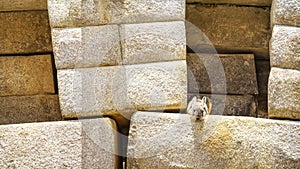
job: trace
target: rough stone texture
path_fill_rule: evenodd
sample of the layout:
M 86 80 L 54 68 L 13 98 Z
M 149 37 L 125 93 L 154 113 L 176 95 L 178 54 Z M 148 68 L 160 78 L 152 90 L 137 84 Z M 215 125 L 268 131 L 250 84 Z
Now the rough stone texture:
M 174 61 L 172 62 L 167 62 L 147 64 L 122 66 L 101 67 L 95 68 L 58 70 L 58 84 L 61 108 L 63 117 L 66 118 L 73 118 L 85 116 L 115 115 L 126 110 L 174 110 L 186 108 L 187 82 L 185 61 Z
M 57 69 L 75 68 L 82 67 L 90 67 L 103 66 L 118 65 L 121 59 L 121 51 L 119 33 L 117 25 L 106 25 L 104 26 L 100 26 L 77 28 L 56 28 L 52 29 L 52 34 L 53 48 L 55 57 L 55 61 Z
M 196 3 L 211 4 L 228 4 L 243 5 L 260 6 L 271 6 L 272 2 L 272 0 L 186 0 L 187 3 L 193 3 L 198 2 Z
M 300 147 L 299 143 L 300 135 L 300 122 L 280 121 L 246 117 L 208 116 L 202 121 L 193 122 L 189 116 L 185 114 L 178 114 L 143 112 L 137 112 L 132 117 L 129 137 L 128 148 L 127 168 L 145 168 L 154 169 L 174 168 L 178 169 L 197 168 L 207 168 L 211 169 L 218 168 L 249 168 L 296 168 L 300 166 Z
M 212 115 L 216 115 L 237 116 L 250 116 L 255 117 L 257 108 L 254 96 L 250 95 L 221 95 L 201 94 L 189 94 L 189 99 L 187 100 L 191 100 L 193 96 L 197 96 L 201 99 L 204 95 L 205 96 L 209 98 L 212 104 L 211 116 Z
M 58 121 L 62 119 L 61 116 L 59 104 L 58 95 L 38 95 L 34 96 L 16 96 L 4 97 L 0 97 L 0 124 L 6 124 L 27 123 L 33 122 L 54 121 Z
M 79 0 L 48 0 L 48 7 L 51 27 L 73 27 L 90 26 L 94 26 L 108 23 L 109 19 L 107 15 L 107 11 L 106 10 L 107 4 L 106 0 L 97 0 L 93 1 Z
M 186 47 L 185 26 L 183 21 L 179 21 L 175 22 L 157 22 L 153 23 L 133 24 L 127 24 L 121 26 L 121 32 L 123 60 L 123 64 L 133 64 L 155 62 L 159 62 L 177 60 L 182 60 L 186 59 Z
M 185 20 L 185 0 L 166 0 L 162 1 L 152 0 L 116 0 L 114 1 L 109 1 L 108 6 L 108 12 L 112 23 L 132 23 L 153 22 L 164 21 Z
M 211 93 L 218 94 L 222 93 L 233 94 L 258 94 L 258 91 L 254 58 L 253 54 L 222 54 L 218 55 L 204 54 L 189 54 L 187 57 L 187 63 L 189 70 L 188 72 L 189 90 L 190 93 Z
M 3 168 L 40 168 L 38 169 L 48 168 L 108 168 L 106 169 L 114 168 L 116 162 L 114 153 L 115 149 L 115 123 L 108 119 L 97 119 L 93 120 L 84 120 L 77 122 L 57 122 L 35 123 L 12 125 L 6 125 L 0 126 L 0 136 L 1 140 L 0 145 L 0 166 Z M 99 135 L 99 139 L 95 137 Z
M 257 111 L 257 117 L 261 117 L 266 118 L 268 117 L 268 110 L 267 106 L 268 102 L 268 82 L 270 71 L 270 62 L 265 60 L 256 60 L 256 69 L 258 85 L 259 95 L 258 93 L 257 100 L 258 104 Z
M 272 67 L 270 74 L 269 80 L 268 91 L 268 109 L 269 117 L 272 118 L 281 118 L 300 119 L 300 85 L 299 87 L 300 81 L 300 71 L 287 69 L 282 69 L 274 67 Z
M 4 0 L 0 0 L 0 11 L 14 11 L 37 10 L 47 10 L 47 0 L 21 0 L 23 1 L 17 0 L 8 0 L 10 1 Z
M 53 72 L 52 68 L 51 57 L 50 55 L 37 55 L 35 56 L 16 56 L 0 57 L 0 96 L 22 95 L 45 94 L 51 94 L 55 93 L 54 84 Z
M 271 14 L 271 25 L 285 25 L 300 26 L 300 1 L 296 0 L 273 0 Z
M 2 44 L 0 50 L 0 54 L 17 54 L 34 53 L 38 53 L 42 52 L 44 53 L 52 51 L 51 39 L 49 22 L 48 17 L 48 11 L 26 11 L 24 12 L 4 12 L 0 13 L 0 18 L 1 22 L 0 29 L 0 44 Z
M 152 0 L 116 0 L 112 1 L 106 0 L 96 0 L 92 2 L 91 1 L 77 0 L 48 0 L 48 4 L 49 10 L 50 20 L 52 27 L 68 27 L 91 26 L 100 25 L 110 23 L 133 23 L 150 22 L 165 21 L 184 20 L 185 16 L 185 0 L 166 0 L 162 1 Z
M 205 53 L 211 48 L 215 48 L 220 53 L 254 53 L 257 58 L 269 58 L 268 45 L 271 33 L 270 26 L 270 9 L 251 7 L 223 6 L 208 6 L 189 4 L 191 5 L 187 5 L 187 16 L 186 16 L 188 23 L 186 23 L 187 35 L 187 44 L 194 52 Z
M 300 70 L 300 47 L 299 49 L 300 41 L 300 28 L 296 27 L 285 26 L 275 25 L 273 29 L 272 37 L 270 41 L 270 58 L 271 66 L 274 67 L 278 67 L 292 69 L 296 69 Z

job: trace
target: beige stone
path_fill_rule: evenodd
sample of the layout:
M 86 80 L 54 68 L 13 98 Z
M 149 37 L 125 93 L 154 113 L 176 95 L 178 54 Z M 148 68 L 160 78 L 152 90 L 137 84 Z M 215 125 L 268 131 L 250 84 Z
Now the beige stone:
M 246 168 L 297 168 L 300 164 L 300 146 L 298 141 L 300 138 L 300 122 L 282 121 L 254 118 L 247 117 L 208 116 L 202 121 L 195 122 L 186 114 L 178 114 L 151 112 L 137 112 L 132 117 L 129 135 L 127 159 L 127 168 L 138 168 L 157 169 L 174 168 L 178 169 L 197 168 L 207 168 L 211 169 L 216 168 Z
M 300 1 L 296 0 L 273 0 L 271 14 L 271 24 L 272 26 L 277 25 L 285 25 L 300 26 Z
M 185 16 L 185 0 L 167 0 L 163 1 L 151 0 L 116 0 L 112 1 L 108 0 L 96 0 L 92 2 L 91 1 L 75 0 L 48 0 L 49 13 L 50 17 L 50 22 L 53 27 L 70 27 L 93 26 L 101 25 L 109 23 L 131 23 L 152 22 L 165 21 L 184 20 Z
M 272 0 L 186 0 L 187 3 L 195 3 L 212 4 L 226 4 L 243 5 L 260 6 L 271 6 Z
M 34 10 L 47 10 L 47 0 L 21 0 L 23 1 L 17 0 L 8 0 L 10 1 L 4 0 L 0 0 L 0 11 L 22 11 L 29 10 L 27 11 Z
M 268 110 L 267 106 L 268 102 L 268 82 L 270 71 L 270 62 L 265 60 L 257 60 L 255 64 L 256 64 L 256 69 L 258 85 L 259 94 L 257 96 L 258 107 L 257 108 L 257 117 L 261 117 L 266 118 L 268 117 Z
M 0 96 L 24 95 L 45 94 L 55 94 L 54 83 L 53 72 L 51 60 L 51 55 L 36 55 L 34 56 L 16 56 L 0 57 Z
M 77 28 L 56 28 L 52 29 L 52 37 L 55 60 L 56 65 L 57 69 L 88 67 L 105 66 L 117 65 L 121 62 L 121 58 L 120 41 L 118 27 L 117 25 L 106 25 L 104 26 L 100 26 Z
M 132 23 L 153 22 L 164 21 L 185 20 L 185 0 L 166 0 L 162 1 L 152 0 L 116 0 L 114 1 L 108 1 L 108 12 L 112 23 Z
M 107 11 L 106 10 L 107 4 L 106 0 L 84 1 L 86 0 L 48 0 L 48 7 L 51 27 L 74 27 L 91 26 L 95 26 L 104 24 L 108 23 L 109 19 L 107 15 Z
M 299 47 L 300 41 L 300 28 L 296 27 L 285 26 L 275 25 L 273 29 L 272 37 L 270 41 L 270 58 L 271 66 L 285 68 L 292 69 L 296 69 L 300 70 L 300 51 Z
M 198 4 L 188 4 L 186 18 L 188 22 L 186 23 L 187 37 L 187 46 L 195 52 L 202 53 L 216 53 L 215 48 L 218 53 L 254 53 L 257 58 L 269 58 L 268 45 L 271 33 L 270 26 L 270 10 L 267 8 L 245 7 L 241 6 L 210 6 Z
M 4 12 L 0 13 L 1 26 L 0 29 L 0 42 L 1 46 L 0 50 L 0 54 L 19 54 L 44 53 L 48 53 L 52 52 L 51 38 L 50 29 L 47 11 L 25 11 L 21 12 Z
M 190 94 L 189 92 L 189 99 L 187 100 L 191 100 L 193 96 L 197 96 L 199 98 L 203 98 L 201 97 L 205 96 L 210 99 L 210 100 L 212 104 L 211 115 L 215 115 L 236 116 L 249 116 L 256 117 L 256 113 L 257 107 L 254 96 L 250 95 L 227 95 L 197 94 Z
M 186 105 L 187 86 L 186 67 L 185 61 L 174 61 L 172 62 L 168 62 L 121 66 L 116 66 L 92 68 L 78 69 L 72 69 L 58 70 L 58 85 L 62 114 L 64 118 L 71 118 L 92 116 L 117 115 L 125 111 L 132 110 L 131 112 L 138 110 L 175 110 L 184 109 Z
M 269 79 L 268 92 L 268 109 L 269 117 L 272 118 L 281 118 L 300 119 L 300 88 L 299 83 L 300 85 L 300 71 L 287 69 L 283 69 L 274 67 L 271 70 Z
M 37 95 L 35 96 L 18 96 L 0 97 L 0 124 L 9 124 L 24 123 L 37 122 L 54 121 L 58 121 L 62 119 L 61 116 L 59 104 L 58 95 Z
M 254 58 L 253 54 L 221 54 L 217 55 L 207 54 L 189 54 L 187 57 L 188 73 L 188 77 L 189 93 L 202 93 L 225 94 L 223 93 L 232 94 L 258 94 L 258 91 Z
M 13 125 L 4 125 L 0 126 L 0 135 L 1 141 L 0 152 L 0 166 L 3 168 L 80 168 L 114 168 L 116 163 L 114 151 L 116 151 L 115 146 L 115 123 L 108 119 L 95 119 L 93 120 L 85 120 L 69 122 L 61 122 L 33 123 Z
M 183 21 L 178 21 L 174 22 L 157 22 L 153 23 L 133 24 L 127 24 L 121 26 L 122 52 L 123 60 L 123 64 L 135 64 L 142 63 L 159 62 L 177 60 L 184 60 L 186 57 L 186 47 L 185 26 Z

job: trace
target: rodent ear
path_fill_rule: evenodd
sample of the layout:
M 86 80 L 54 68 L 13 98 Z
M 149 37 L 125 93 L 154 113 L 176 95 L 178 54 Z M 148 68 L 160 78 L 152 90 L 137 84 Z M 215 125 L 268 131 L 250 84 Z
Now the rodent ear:
M 203 96 L 202 100 L 205 104 L 207 101 L 207 100 L 206 96 Z
M 195 96 L 194 96 L 191 101 L 192 102 L 196 102 L 197 101 L 197 97 Z

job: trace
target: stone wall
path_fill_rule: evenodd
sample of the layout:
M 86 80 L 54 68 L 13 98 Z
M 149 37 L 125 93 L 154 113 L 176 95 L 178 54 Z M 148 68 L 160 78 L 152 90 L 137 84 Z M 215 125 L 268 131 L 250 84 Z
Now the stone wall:
M 272 5 L 271 18 L 271 25 L 273 29 L 272 36 L 270 43 L 270 51 L 271 71 L 269 81 L 269 86 L 268 91 L 269 95 L 268 108 L 269 117 L 273 118 L 277 118 L 300 119 L 300 90 L 299 86 L 300 78 L 300 60 L 299 49 L 300 37 L 299 39 L 300 31 L 300 23 L 299 16 L 300 2 L 295 0 L 291 1 L 285 0 L 274 0 Z

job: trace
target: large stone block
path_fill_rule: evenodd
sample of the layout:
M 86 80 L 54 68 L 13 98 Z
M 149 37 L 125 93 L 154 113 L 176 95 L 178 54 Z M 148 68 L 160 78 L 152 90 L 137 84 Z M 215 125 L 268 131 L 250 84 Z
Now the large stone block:
M 24 11 L 22 12 L 4 12 L 0 13 L 1 26 L 0 27 L 0 42 L 1 46 L 0 50 L 0 54 L 18 54 L 37 53 L 41 53 L 52 52 L 51 37 L 49 22 L 48 17 L 48 11 Z
M 190 54 L 187 56 L 188 74 L 188 85 L 190 93 L 209 93 L 218 94 L 222 93 L 235 94 L 258 94 L 258 91 L 254 58 L 253 54 L 222 54 L 218 55 L 206 54 Z
M 272 0 L 186 0 L 187 3 L 194 3 L 211 4 L 228 4 L 243 5 L 260 6 L 271 6 Z
M 121 28 L 122 50 L 123 54 L 123 64 L 135 64 L 140 63 L 159 62 L 177 60 L 181 60 L 186 58 L 186 45 L 185 26 L 183 21 L 178 21 L 176 22 L 158 22 L 152 23 L 134 24 L 130 24 L 122 25 Z
M 190 94 L 189 92 L 189 100 L 191 100 L 193 96 L 197 96 L 197 97 L 201 98 L 205 96 L 209 98 L 212 104 L 211 115 L 217 115 L 236 116 L 249 116 L 256 117 L 256 113 L 257 107 L 254 96 L 250 95 L 221 95 L 201 94 Z
M 285 26 L 275 25 L 273 29 L 272 37 L 270 41 L 270 58 L 271 66 L 292 69 L 296 69 L 300 70 L 300 50 L 299 46 L 300 42 L 300 28 L 296 27 Z
M 173 110 L 184 109 L 186 105 L 187 86 L 186 67 L 185 61 L 174 61 L 172 62 L 168 62 L 145 64 L 138 65 L 118 66 L 91 68 L 58 70 L 58 84 L 61 108 L 63 117 L 66 118 L 73 118 L 85 116 L 92 116 L 115 115 L 124 111 L 133 110 L 132 112 L 136 110 Z
M 53 73 L 52 65 L 51 60 L 51 55 L 38 55 L 34 56 L 16 56 L 0 57 L 0 96 L 23 95 L 46 94 L 51 94 L 55 93 Z
M 116 142 L 115 137 L 115 123 L 108 119 L 95 119 L 93 120 L 87 120 L 68 122 L 57 122 L 37 123 L 33 123 L 13 125 L 6 125 L 0 126 L 0 135 L 1 141 L 0 152 L 0 166 L 3 168 L 108 168 L 106 169 L 115 168 L 116 160 L 115 156 L 116 152 L 115 146 Z
M 269 117 L 272 118 L 281 118 L 300 119 L 300 85 L 299 87 L 300 81 L 300 71 L 287 69 L 283 69 L 274 67 L 271 70 L 269 79 L 268 92 L 268 109 Z
M 167 0 L 163 1 L 151 0 L 117 0 L 113 1 L 105 0 L 97 0 L 92 2 L 88 1 L 80 0 L 48 0 L 50 20 L 52 27 L 66 27 L 93 26 L 105 24 L 110 23 L 133 23 L 150 22 L 165 21 L 184 20 L 185 16 L 185 0 Z
M 296 0 L 273 0 L 271 11 L 271 24 L 272 26 L 277 25 L 285 25 L 300 26 L 300 1 Z
M 248 168 L 288 168 L 292 169 L 300 166 L 300 147 L 299 143 L 300 135 L 300 123 L 296 122 L 270 120 L 264 119 L 246 117 L 208 116 L 202 121 L 194 122 L 189 115 L 183 114 L 175 114 L 151 112 L 137 112 L 132 117 L 129 135 L 127 159 L 127 168 L 153 168 L 157 169 L 172 168 L 180 169 L 195 168 L 207 168 L 211 169 L 218 168 Z
M 114 65 L 118 65 L 121 60 L 121 51 L 119 33 L 119 29 L 117 25 L 106 25 L 104 26 L 100 26 L 77 28 L 56 28 L 52 29 L 52 37 L 55 60 L 56 65 L 57 69 L 75 68 L 84 67 L 109 66 Z
M 108 6 L 108 13 L 111 18 L 111 22 L 116 23 L 134 23 L 151 22 L 166 21 L 185 20 L 185 0 L 166 0 L 162 1 L 152 0 L 116 0 L 114 1 L 109 1 Z
M 11 1 L 4 0 L 0 0 L 0 11 L 22 11 L 29 10 L 27 11 L 38 10 L 47 10 L 47 0 L 21 0 L 23 1 L 17 0 L 9 0 Z
M 0 97 L 0 124 L 9 124 L 24 123 L 37 122 L 54 121 L 58 121 L 62 119 L 61 116 L 59 104 L 58 95 L 38 95 L 34 96 L 16 96 L 4 97 Z
M 207 6 L 191 4 L 187 6 L 187 16 L 186 16 L 188 23 L 186 23 L 187 35 L 187 46 L 197 53 L 206 53 L 211 48 L 215 49 L 220 53 L 254 53 L 256 57 L 263 58 L 269 58 L 268 45 L 271 33 L 270 26 L 270 13 L 269 9 L 252 7 L 222 6 Z

